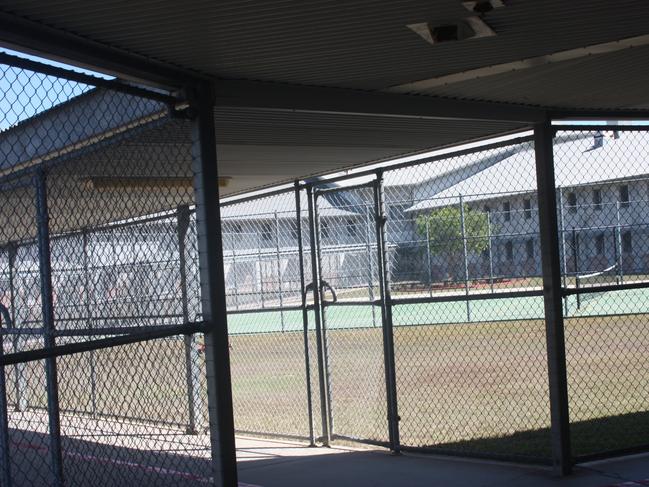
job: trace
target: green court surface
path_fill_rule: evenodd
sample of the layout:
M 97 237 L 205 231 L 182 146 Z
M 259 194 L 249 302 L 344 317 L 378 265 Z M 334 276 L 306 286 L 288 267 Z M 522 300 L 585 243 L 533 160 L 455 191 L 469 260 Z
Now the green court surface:
M 402 304 L 393 306 L 392 310 L 394 326 L 437 325 L 460 323 L 474 323 L 531 320 L 544 319 L 543 297 L 519 297 L 510 298 L 475 300 L 469 302 L 465 300 L 446 302 Z M 649 289 L 633 289 L 628 290 L 582 295 L 581 306 L 577 307 L 576 296 L 567 297 L 567 317 L 639 314 L 649 313 Z M 298 331 L 303 330 L 302 311 L 263 311 L 252 313 L 230 313 L 228 318 L 230 334 L 268 333 L 286 331 Z M 381 327 L 381 307 L 366 304 L 357 305 L 331 305 L 326 307 L 325 316 L 327 329 L 343 329 Z M 309 329 L 315 329 L 314 314 L 309 312 Z

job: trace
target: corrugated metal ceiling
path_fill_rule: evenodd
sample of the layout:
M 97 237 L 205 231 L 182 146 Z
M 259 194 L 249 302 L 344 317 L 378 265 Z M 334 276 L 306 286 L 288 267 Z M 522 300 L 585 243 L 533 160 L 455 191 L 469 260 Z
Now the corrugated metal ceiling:
M 594 56 L 589 56 L 574 60 L 460 82 L 425 90 L 424 94 L 456 98 L 470 98 L 474 100 L 509 101 L 513 99 L 524 104 L 555 107 L 587 107 L 597 109 L 614 109 L 622 107 L 649 108 L 649 71 L 647 63 L 649 56 L 649 45 L 626 50 Z
M 357 0 L 353 2 L 286 0 L 268 2 L 234 0 L 177 2 L 172 0 L 140 0 L 136 2 L 117 0 L 15 0 L 2 2 L 2 10 L 101 42 L 220 77 L 263 80 L 369 89 L 377 89 L 480 67 L 648 33 L 649 2 L 634 0 L 546 0 L 542 1 L 520 0 L 508 2 L 509 6 L 489 13 L 486 21 L 499 33 L 496 37 L 430 46 L 406 27 L 408 23 L 456 19 L 468 15 L 459 0 Z
M 479 123 L 464 121 L 425 120 L 309 113 L 278 112 L 265 110 L 232 110 L 220 109 L 215 111 L 220 175 L 232 177 L 231 183 L 220 192 L 225 196 L 255 188 L 289 182 L 296 178 L 328 173 L 354 166 L 426 151 L 433 147 L 440 147 L 488 137 L 496 133 L 507 133 L 522 129 L 523 125 L 507 122 Z M 188 124 L 174 122 L 147 131 L 131 141 L 136 147 L 145 144 L 155 147 L 164 144 L 186 144 L 190 140 Z M 128 150 L 128 145 L 108 149 L 103 156 L 112 160 L 129 159 L 120 155 L 119 151 Z

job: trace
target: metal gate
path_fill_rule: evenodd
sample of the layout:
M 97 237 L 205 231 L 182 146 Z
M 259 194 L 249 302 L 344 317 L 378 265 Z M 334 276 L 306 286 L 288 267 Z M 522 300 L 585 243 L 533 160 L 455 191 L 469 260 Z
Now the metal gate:
M 385 217 L 383 209 L 381 176 L 367 183 L 343 187 L 314 186 L 309 192 L 312 243 L 313 281 L 319 283 L 314 288 L 314 306 L 320 370 L 321 390 L 327 391 L 321 405 L 325 444 L 329 439 L 387 445 L 398 451 L 398 432 L 393 352 L 392 319 L 389 307 L 389 283 L 386 277 L 387 250 L 385 246 Z

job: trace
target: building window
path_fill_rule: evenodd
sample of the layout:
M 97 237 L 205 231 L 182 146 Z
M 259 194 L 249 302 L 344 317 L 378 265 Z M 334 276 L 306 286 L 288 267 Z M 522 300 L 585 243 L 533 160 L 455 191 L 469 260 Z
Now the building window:
M 595 241 L 595 245 L 596 255 L 604 255 L 605 251 L 605 238 L 603 233 L 600 233 L 596 236 Z
M 533 259 L 534 257 L 534 240 L 529 238 L 526 242 L 526 250 L 527 258 L 529 259 Z
M 628 254 L 632 253 L 633 249 L 632 235 L 631 231 L 627 231 L 622 234 L 622 252 L 626 254 Z
M 602 194 L 601 189 L 594 189 L 592 194 L 593 198 L 593 205 L 595 210 L 601 210 L 602 208 Z
M 243 229 L 241 224 L 237 223 L 234 223 L 232 227 L 232 232 L 236 234 L 241 234 L 243 233 Z
M 513 241 L 509 241 L 505 243 L 505 250 L 506 260 L 511 261 L 513 261 Z
M 507 201 L 503 203 L 503 209 L 504 221 L 510 221 L 511 219 L 511 202 Z
M 532 218 L 532 214 L 531 201 L 530 199 L 525 199 L 524 202 L 524 213 L 525 219 L 530 219 Z
M 263 241 L 268 242 L 272 241 L 272 228 L 270 223 L 263 223 L 262 226 L 262 230 L 261 234 L 262 238 Z
M 571 192 L 567 194 L 567 201 L 568 211 L 572 213 L 576 213 L 577 209 L 577 196 L 575 192 Z
M 356 221 L 352 218 L 348 218 L 346 222 L 346 227 L 347 235 L 351 237 L 356 237 L 358 233 Z
M 292 222 L 291 225 L 291 233 L 292 237 L 294 240 L 298 240 L 299 237 L 298 232 L 298 227 L 296 222 Z
M 623 207 L 628 207 L 629 205 L 629 189 L 628 185 L 623 185 L 619 187 L 619 198 L 620 206 Z

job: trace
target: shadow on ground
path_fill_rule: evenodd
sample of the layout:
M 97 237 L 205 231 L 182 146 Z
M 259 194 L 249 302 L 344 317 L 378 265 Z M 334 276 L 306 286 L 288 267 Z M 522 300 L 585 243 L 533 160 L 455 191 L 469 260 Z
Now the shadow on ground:
M 353 451 L 308 448 L 300 445 L 260 440 L 246 440 L 253 443 L 239 449 L 239 475 L 242 482 L 265 487 L 292 487 L 337 485 L 358 487 L 402 485 L 414 486 L 507 485 L 541 486 L 557 481 L 547 469 L 523 467 L 494 463 L 475 462 L 432 455 L 412 455 L 392 456 L 384 450 Z M 111 445 L 112 439 L 95 436 L 92 441 L 65 437 L 63 441 L 66 486 L 181 486 L 209 485 L 211 473 L 209 455 L 199 437 L 177 433 L 178 437 L 169 440 L 163 451 L 142 449 Z M 637 446 L 633 442 L 649 438 L 649 413 L 633 413 L 608 418 L 579 422 L 572 425 L 575 452 L 582 455 Z M 12 429 L 10 435 L 10 449 L 14 487 L 50 485 L 51 477 L 48 434 Z M 498 453 L 538 459 L 549 453 L 549 433 L 547 429 L 516 433 L 505 437 L 451 443 L 432 447 L 431 451 L 442 450 L 465 454 Z M 618 467 L 609 472 L 601 468 L 579 467 L 576 475 L 560 484 L 565 485 L 600 486 L 614 484 L 613 477 L 625 478 Z M 649 478 L 646 457 L 639 460 L 620 459 L 616 465 L 627 465 L 628 478 Z M 117 434 L 121 445 L 141 445 L 147 438 Z
M 609 452 L 628 451 L 645 447 L 649 450 L 649 412 L 638 412 L 571 423 L 572 452 L 575 457 L 589 457 L 601 455 Z M 434 452 L 465 454 L 479 456 L 483 455 L 539 463 L 549 463 L 551 459 L 551 441 L 549 428 L 516 432 L 506 436 L 476 439 L 425 446 L 425 448 Z

